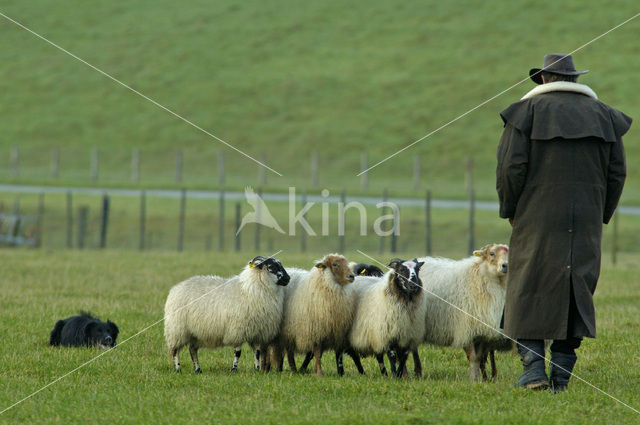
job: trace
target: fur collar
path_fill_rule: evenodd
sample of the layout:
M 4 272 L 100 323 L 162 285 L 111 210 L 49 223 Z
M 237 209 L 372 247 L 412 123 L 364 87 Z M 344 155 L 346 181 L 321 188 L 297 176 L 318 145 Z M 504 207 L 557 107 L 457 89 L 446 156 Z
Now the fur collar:
M 569 91 L 583 94 L 591 97 L 595 99 L 599 98 L 591 88 L 586 85 L 575 83 L 563 81 L 556 81 L 558 82 L 553 82 L 536 86 L 536 87 L 523 96 L 521 100 L 527 99 L 535 96 L 540 94 L 557 91 Z

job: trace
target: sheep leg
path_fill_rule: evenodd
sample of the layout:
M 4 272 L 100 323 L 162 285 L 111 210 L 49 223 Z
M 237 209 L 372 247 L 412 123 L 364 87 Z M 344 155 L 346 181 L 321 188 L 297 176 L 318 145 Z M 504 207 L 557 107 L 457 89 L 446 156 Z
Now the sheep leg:
M 261 355 L 260 360 L 260 370 L 264 372 L 268 372 L 268 368 L 267 367 L 269 354 L 265 346 L 260 346 L 259 350 L 256 350 L 256 352 L 260 352 Z
M 492 382 L 497 376 L 497 372 L 495 360 L 495 351 L 493 350 L 489 350 L 489 354 L 491 366 L 491 378 Z
M 487 351 L 483 351 L 479 356 L 479 368 L 481 376 L 483 381 L 487 381 L 488 377 L 486 371 L 486 367 L 488 354 Z
M 406 377 L 408 377 L 408 372 L 406 368 L 406 363 L 408 356 L 409 352 L 406 350 L 400 350 L 400 353 L 398 357 L 398 367 L 395 375 L 393 375 L 397 378 Z
M 291 371 L 293 372 L 297 372 L 297 368 L 296 367 L 294 351 L 291 349 L 287 349 L 287 357 L 289 366 Z
M 357 369 L 359 374 L 363 375 L 365 374 L 361 361 L 360 356 L 351 348 L 348 349 L 344 351 L 352 358 L 355 365 Z
M 391 374 L 394 375 L 397 373 L 396 370 L 397 355 L 395 351 L 393 350 L 389 350 L 387 354 L 390 364 Z
M 314 353 L 310 351 L 306 353 L 305 358 L 299 369 L 299 372 L 303 373 L 307 371 L 306 370 L 310 362 L 314 357 Z
M 417 377 L 422 377 L 422 366 L 421 361 L 417 347 L 416 349 L 412 350 L 412 354 L 414 363 L 414 375 Z
M 343 352 L 339 351 L 336 351 L 335 354 L 336 360 L 336 364 L 338 376 L 342 376 L 344 375 L 343 356 Z
M 181 373 L 181 367 L 179 359 L 179 355 L 180 349 L 178 348 L 173 348 L 169 350 L 169 355 L 172 360 L 174 366 L 174 370 L 179 373 L 180 371 Z
M 232 366 L 230 370 L 232 372 L 236 372 L 238 368 L 238 363 L 241 356 L 241 348 L 239 347 L 233 347 L 234 354 L 234 358 Z
M 478 379 L 482 379 L 484 381 L 488 380 L 486 371 L 486 367 L 488 355 L 489 350 L 487 342 L 483 342 L 483 340 L 474 343 L 474 347 L 476 352 L 476 356 L 478 359 L 479 376 Z
M 202 373 L 202 371 L 199 364 L 198 355 L 197 356 L 198 349 L 197 345 L 196 345 L 192 343 L 192 344 L 189 345 L 189 350 L 195 373 Z
M 283 360 L 284 362 L 283 354 L 282 350 L 278 347 L 277 346 L 274 346 L 270 347 L 271 357 L 270 361 L 271 367 L 275 367 L 276 371 L 281 372 L 282 372 L 283 368 Z
M 470 372 L 470 379 L 473 381 L 479 381 L 480 379 L 479 362 L 479 358 L 476 352 L 475 345 L 472 343 L 463 347 L 467 356 L 469 362 Z
M 384 362 L 384 354 L 378 354 L 377 356 L 376 354 L 376 359 L 378 362 L 378 366 L 379 364 L 380 371 L 383 376 L 387 376 L 388 375 L 387 372 Z
M 261 356 L 262 354 L 260 349 L 255 349 L 254 352 L 254 369 L 255 371 L 259 371 L 260 370 L 261 362 Z
M 323 351 L 320 347 L 316 346 L 314 346 L 313 353 L 314 356 L 316 361 L 315 362 L 315 369 L 314 371 L 317 376 L 322 376 L 323 374 L 322 370 L 321 359 L 323 352 Z

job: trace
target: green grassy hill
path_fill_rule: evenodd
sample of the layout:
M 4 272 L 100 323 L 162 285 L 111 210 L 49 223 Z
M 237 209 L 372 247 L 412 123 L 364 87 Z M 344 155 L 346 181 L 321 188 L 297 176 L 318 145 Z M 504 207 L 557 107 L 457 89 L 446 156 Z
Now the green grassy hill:
M 634 1 L 599 2 L 590 0 L 569 5 L 551 1 L 525 2 L 489 1 L 485 2 L 291 1 L 264 2 L 192 1 L 187 4 L 165 0 L 91 3 L 69 0 L 52 3 L 43 0 L 28 2 L 0 1 L 0 11 L 258 159 L 264 154 L 268 165 L 285 175 L 268 174 L 267 185 L 270 190 L 284 190 L 288 185 L 309 186 L 309 157 L 316 150 L 320 160 L 320 186 L 359 191 L 360 154 L 367 151 L 371 165 L 525 78 L 530 67 L 540 66 L 544 53 L 572 51 L 638 12 Z M 258 166 L 0 16 L 0 106 L 2 122 L 0 182 L 90 185 L 89 162 L 91 148 L 100 149 L 100 184 L 116 186 L 130 185 L 131 152 L 135 147 L 141 151 L 141 186 L 174 186 L 174 151 L 182 149 L 186 158 L 183 184 L 192 187 L 217 187 L 217 152 L 226 151 L 227 187 L 238 188 L 257 183 Z M 384 186 L 399 194 L 411 194 L 414 156 L 421 157 L 421 189 L 432 188 L 439 197 L 465 197 L 465 168 L 468 157 L 474 157 L 476 184 L 480 198 L 494 199 L 495 148 L 502 128 L 498 113 L 534 86 L 529 80 L 372 171 L 368 190 L 378 194 Z M 592 71 L 580 80 L 593 87 L 601 99 L 637 118 L 640 112 L 635 93 L 640 85 L 640 57 L 637 39 L 640 17 L 575 54 L 576 67 Z M 623 202 L 640 203 L 638 162 L 630 160 L 640 152 L 637 124 L 625 138 L 629 159 L 629 181 Z M 61 149 L 60 177 L 52 180 L 48 166 L 53 148 Z M 13 178 L 8 154 L 14 145 L 20 148 L 20 176 Z

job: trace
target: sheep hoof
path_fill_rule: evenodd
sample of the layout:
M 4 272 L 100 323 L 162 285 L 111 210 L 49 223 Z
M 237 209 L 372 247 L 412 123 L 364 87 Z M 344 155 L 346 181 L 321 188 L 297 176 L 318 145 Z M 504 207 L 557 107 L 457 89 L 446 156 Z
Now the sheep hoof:
M 201 374 L 202 372 L 202 371 L 199 367 L 194 370 L 196 374 Z
M 178 366 L 174 366 L 174 369 L 176 373 L 180 373 L 181 372 L 181 368 L 178 364 Z
M 230 372 L 237 372 L 237 367 L 233 366 L 230 370 Z

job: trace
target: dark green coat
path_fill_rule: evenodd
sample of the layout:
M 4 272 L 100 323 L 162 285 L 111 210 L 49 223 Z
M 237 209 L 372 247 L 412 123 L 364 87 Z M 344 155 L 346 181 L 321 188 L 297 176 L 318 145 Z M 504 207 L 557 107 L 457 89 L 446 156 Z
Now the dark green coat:
M 582 337 L 596 337 L 595 312 L 592 298 L 600 272 L 602 223 L 608 223 L 614 212 L 621 194 L 626 174 L 624 151 L 621 137 L 631 126 L 631 118 L 588 95 L 565 91 L 556 91 L 537 95 L 513 104 L 501 113 L 505 126 L 498 150 L 497 183 L 501 217 L 515 219 L 510 242 L 505 317 L 505 333 L 513 338 L 532 339 L 565 339 L 569 336 Z M 572 286 L 578 312 L 569 319 L 570 295 Z

